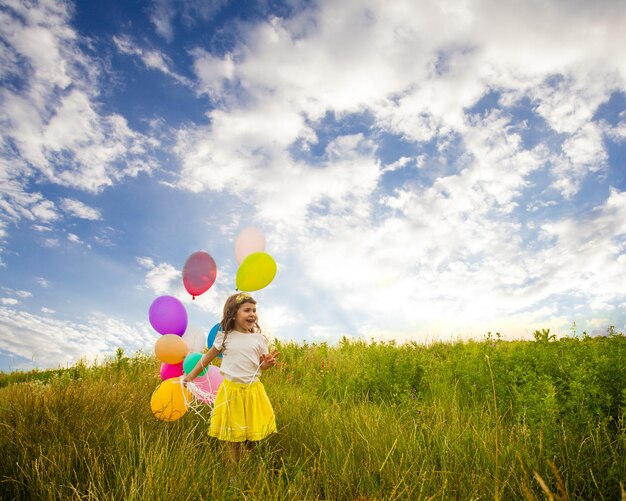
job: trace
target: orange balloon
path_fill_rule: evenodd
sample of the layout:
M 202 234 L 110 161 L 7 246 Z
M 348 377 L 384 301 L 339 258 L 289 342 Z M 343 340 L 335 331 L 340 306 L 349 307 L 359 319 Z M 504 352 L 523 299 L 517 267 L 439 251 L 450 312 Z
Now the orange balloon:
M 183 341 L 182 337 L 174 334 L 166 334 L 159 337 L 155 344 L 155 353 L 158 359 L 167 364 L 176 364 L 183 361 L 189 350 L 187 344 Z
M 150 405 L 152 411 L 156 418 L 165 421 L 174 421 L 180 418 L 187 412 L 189 403 L 193 397 L 190 391 L 181 385 L 180 381 L 180 377 L 168 379 L 164 381 L 156 388 L 151 397 Z

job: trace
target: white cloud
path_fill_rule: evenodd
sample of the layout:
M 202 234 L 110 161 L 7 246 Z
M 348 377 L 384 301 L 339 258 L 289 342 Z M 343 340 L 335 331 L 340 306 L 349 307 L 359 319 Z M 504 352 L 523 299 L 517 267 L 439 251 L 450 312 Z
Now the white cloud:
M 202 0 L 153 0 L 150 12 L 150 20 L 154 26 L 157 33 L 161 36 L 168 42 L 172 42 L 174 37 L 174 27 L 175 21 L 179 18 L 185 26 L 192 26 L 200 20 L 208 21 L 214 17 L 224 6 L 228 4 L 228 0 L 212 0 L 210 3 Z
M 42 307 L 41 310 L 42 313 L 47 314 L 52 314 L 56 313 L 56 311 L 52 309 L 46 307 Z
M 99 210 L 91 207 L 78 200 L 67 198 L 63 198 L 61 201 L 61 206 L 66 213 L 71 216 L 83 219 L 95 221 L 102 218 L 101 214 Z
M 23 219 L 35 222 L 34 227 L 40 231 L 45 231 L 49 225 L 60 218 L 55 205 L 52 201 L 45 199 L 42 194 L 36 192 L 32 193 L 24 192 L 21 184 L 12 179 L 8 179 L 8 171 L 4 171 L 0 168 L 0 179 L 6 181 L 3 185 L 3 189 L 0 189 L 0 210 L 7 220 L 14 222 L 19 221 Z
M 395 161 L 390 164 L 386 165 L 385 166 L 383 170 L 385 172 L 392 172 L 405 167 L 413 160 L 409 157 L 403 156 L 402 157 Z
M 152 7 L 152 11 L 150 16 L 150 20 L 153 24 L 157 33 L 169 42 L 171 42 L 173 38 L 173 28 L 172 24 L 175 13 L 174 4 L 171 0 L 155 0 Z
M 0 298 L 0 302 L 5 305 L 15 305 L 19 304 L 19 301 L 17 299 L 13 298 Z
M 537 276 L 544 276 L 538 283 L 547 292 L 560 293 L 571 291 L 580 294 L 588 294 L 595 305 L 602 304 L 609 298 L 619 298 L 624 296 L 623 284 L 626 283 L 626 262 L 623 238 L 626 233 L 626 192 L 611 191 L 609 198 L 590 215 L 581 219 L 563 219 L 555 223 L 548 223 L 542 226 L 543 238 L 552 244 L 537 254 L 533 263 Z
M 55 248 L 60 246 L 60 242 L 59 239 L 55 238 L 47 238 L 43 239 L 42 244 L 46 247 L 51 248 Z
M 194 58 L 194 71 L 200 83 L 198 90 L 201 93 L 205 93 L 211 97 L 221 97 L 225 89 L 225 84 L 234 77 L 234 63 L 230 54 L 226 54 L 222 59 L 214 56 L 203 49 L 197 48 L 190 52 Z
M 98 356 L 114 353 L 117 347 L 122 347 L 129 351 L 142 350 L 148 352 L 154 348 L 155 334 L 144 324 L 131 325 L 105 314 L 94 313 L 83 323 L 70 322 L 49 317 L 51 310 L 42 311 L 46 316 L 37 315 L 0 306 L 0 349 L 8 351 L 16 355 L 32 360 L 32 365 L 43 368 L 67 366 L 84 357 L 91 361 Z
M 45 200 L 38 203 L 32 207 L 32 213 L 35 218 L 47 222 L 56 220 L 59 217 L 54 203 L 48 200 Z
M 100 113 L 98 102 L 98 87 L 99 63 L 81 51 L 78 35 L 71 25 L 71 7 L 67 2 L 39 1 L 25 2 L 10 0 L 5 3 L 0 19 L 0 33 L 5 53 L 4 62 L 9 65 L 3 72 L 13 75 L 16 84 L 0 88 L 0 105 L 3 111 L 0 123 L 0 178 L 0 210 L 5 218 L 15 222 L 25 219 L 41 224 L 56 221 L 60 217 L 55 204 L 40 193 L 32 192 L 31 180 L 45 181 L 95 193 L 127 176 L 135 176 L 141 171 L 152 171 L 150 152 L 158 143 L 130 129 L 125 119 L 121 115 Z
M 94 240 L 101 245 L 109 247 L 115 247 L 117 238 L 121 235 L 121 231 L 109 226 L 99 228 L 99 233 L 94 236 Z
M 160 263 L 149 270 L 145 278 L 145 285 L 156 294 L 161 295 L 169 294 L 174 288 L 174 281 L 181 278 L 180 271 L 167 263 Z
M 67 236 L 68 241 L 69 241 L 73 243 L 82 243 L 82 240 L 77 235 L 72 233 L 68 233 Z
M 599 127 L 591 123 L 587 123 L 562 143 L 563 155 L 554 160 L 553 174 L 555 178 L 553 186 L 558 189 L 565 198 L 569 198 L 577 193 L 583 180 L 590 173 L 599 171 L 605 167 L 608 159 Z
M 35 277 L 35 281 L 43 288 L 48 288 L 50 285 L 50 281 L 42 277 Z
M 497 6 L 478 1 L 461 8 L 450 8 L 443 5 L 397 2 L 393 5 L 372 2 L 322 2 L 290 19 L 274 19 L 250 28 L 242 43 L 232 53 L 218 58 L 200 49 L 194 51 L 196 72 L 201 88 L 229 103 L 228 123 L 217 110 L 211 113 L 215 126 L 212 131 L 202 130 L 205 163 L 210 159 L 212 135 L 245 116 L 248 121 L 255 115 L 274 124 L 285 123 L 270 116 L 257 104 L 271 99 L 281 103 L 284 115 L 293 114 L 307 117 L 314 122 L 329 112 L 342 114 L 368 110 L 373 112 L 380 127 L 417 141 L 426 141 L 449 132 L 466 130 L 465 110 L 491 89 L 498 89 L 506 95 L 515 96 L 511 104 L 527 95 L 535 104 L 535 111 L 546 119 L 555 132 L 574 135 L 564 146 L 566 157 L 582 152 L 587 156 L 577 163 L 593 161 L 597 170 L 605 156 L 601 140 L 591 129 L 590 122 L 598 105 L 607 99 L 613 89 L 622 87 L 626 74 L 622 60 L 613 48 L 626 43 L 626 36 L 607 21 L 609 15 L 618 15 L 621 9 L 605 2 L 597 13 L 561 4 L 537 11 L 533 6 L 504 3 Z M 305 139 L 316 136 L 304 122 L 291 122 L 292 136 Z M 587 169 L 575 169 L 563 190 L 569 196 L 577 187 Z M 227 81 L 238 84 L 247 93 L 238 104 L 228 92 Z M 181 137 L 179 151 L 198 142 L 197 137 Z M 579 31 L 593 32 L 595 42 L 590 46 Z M 256 126 L 252 142 L 262 141 L 264 130 Z M 183 155 L 187 167 L 191 164 L 194 153 Z M 201 190 L 191 175 L 187 185 Z M 560 72 L 566 76 L 552 83 L 552 77 Z M 263 145 L 258 145 L 259 155 L 261 161 L 265 153 Z M 589 18 L 593 20 L 593 29 L 585 26 Z M 562 167 L 558 174 L 566 175 L 568 170 Z
M 145 66 L 172 77 L 209 98 L 208 125 L 185 124 L 176 132 L 173 152 L 180 163 L 179 178 L 168 185 L 195 192 L 223 192 L 229 214 L 216 226 L 228 235 L 239 222 L 262 223 L 279 267 L 276 292 L 267 290 L 268 305 L 260 308 L 271 331 L 331 340 L 346 332 L 366 336 L 446 338 L 491 330 L 528 336 L 533 328 L 568 329 L 573 311 L 602 324 L 625 302 L 624 193 L 614 189 L 580 217 L 573 207 L 587 181 L 601 182 L 609 160 L 603 139 L 623 140 L 623 126 L 598 123 L 594 117 L 613 92 L 624 91 L 626 79 L 626 33 L 615 20 L 624 18 L 624 6 L 618 2 L 535 3 L 472 1 L 464 3 L 350 0 L 308 4 L 292 17 L 238 25 L 228 54 L 209 53 L 207 47 L 189 47 L 195 82 L 182 78 L 168 54 L 121 35 L 114 39 L 119 52 L 139 58 Z M 8 221 L 29 220 L 33 227 L 50 228 L 63 213 L 91 220 L 102 219 L 98 210 L 61 199 L 56 204 L 32 190 L 29 180 L 41 179 L 95 193 L 151 166 L 150 150 L 160 144 L 132 130 L 122 116 L 103 114 L 98 105 L 97 65 L 81 52 L 65 5 L 35 4 L 28 10 L 13 0 L 0 18 L 7 49 L 0 57 L 0 74 L 17 78 L 28 69 L 22 92 L 0 90 L 5 141 L 0 150 L 0 209 Z M 202 311 L 218 315 L 235 273 L 220 268 L 220 284 L 191 304 L 176 266 L 144 255 L 136 260 L 145 272 L 144 288 L 157 294 L 172 294 Z M 150 18 L 159 34 L 172 42 L 178 23 L 210 18 L 223 4 L 156 0 Z M 386 137 L 407 147 L 390 158 Z M 10 230 L 0 225 L 0 238 Z M 563 216 L 560 204 L 572 212 Z
M 137 56 L 147 68 L 159 71 L 173 78 L 179 82 L 187 86 L 191 85 L 190 81 L 185 77 L 178 74 L 172 70 L 172 61 L 163 53 L 155 49 L 146 49 L 139 46 L 126 36 L 114 36 L 113 40 L 119 52 L 128 55 Z
M 615 286 L 623 276 L 623 266 L 609 264 L 619 256 L 612 233 L 593 238 L 592 252 L 581 241 L 564 243 L 578 222 L 544 214 L 548 208 L 576 196 L 589 175 L 606 169 L 607 157 L 600 126 L 593 121 L 597 108 L 626 83 L 626 64 L 616 48 L 626 44 L 626 34 L 610 21 L 624 14 L 623 8 L 607 1 L 594 8 L 557 2 L 542 5 L 474 1 L 457 7 L 435 2 L 320 2 L 289 19 L 274 18 L 241 31 L 241 42 L 229 53 L 218 57 L 200 49 L 192 50 L 199 86 L 219 107 L 209 112 L 210 126 L 181 128 L 175 150 L 183 165 L 178 186 L 194 191 L 225 191 L 253 205 L 256 218 L 272 226 L 271 235 L 285 261 L 303 275 L 310 287 L 326 291 L 362 335 L 383 328 L 424 332 L 424 324 L 440 331 L 456 332 L 469 322 L 488 327 L 494 319 L 513 329 L 516 322 L 563 324 L 558 304 L 547 312 L 542 309 L 562 293 L 583 294 L 590 290 L 583 280 L 566 278 L 582 268 L 593 281 L 609 280 L 608 292 L 587 297 L 588 305 L 608 304 L 624 295 Z M 420 157 L 418 175 L 388 190 L 383 174 L 409 165 L 406 157 L 383 167 L 376 157 L 385 144 L 378 139 L 378 133 L 392 133 L 417 147 L 432 141 L 439 149 Z M 589 217 L 589 228 L 605 220 L 620 234 L 611 207 L 620 194 L 616 192 Z M 340 127 L 353 116 L 370 116 L 373 124 L 367 132 L 345 135 Z M 531 147 L 526 144 L 530 121 L 546 127 Z M 470 110 L 492 92 L 498 111 Z M 525 103 L 529 117 L 525 123 L 516 114 Z M 329 131 L 340 135 L 320 149 Z M 337 124 L 336 130 L 326 130 L 329 117 Z M 589 251 L 595 256 L 589 264 L 582 261 Z M 548 175 L 553 189 L 540 183 Z M 321 155 L 309 158 L 313 145 Z M 611 272 L 596 270 L 600 262 Z M 435 327 L 434 319 L 450 319 Z M 416 312 L 407 320 L 407 307 Z
M 607 124 L 603 124 L 604 126 L 605 132 L 609 138 L 613 140 L 618 142 L 623 141 L 626 137 L 626 120 L 624 119 L 626 115 L 625 113 L 622 113 L 622 118 L 618 124 L 614 128 Z
M 148 257 L 137 257 L 136 260 L 140 266 L 151 269 L 155 267 L 155 264 L 152 258 Z
M 247 110 L 239 110 L 235 113 L 218 110 L 211 113 L 211 125 L 207 127 L 191 127 L 183 129 L 179 132 L 175 152 L 181 157 L 182 169 L 178 186 L 194 191 L 200 191 L 206 189 L 244 194 L 259 186 L 259 177 L 278 179 L 289 169 L 288 160 L 284 150 L 296 140 L 304 122 L 302 117 L 285 108 L 278 102 L 267 101 L 259 104 L 258 108 Z M 297 170 L 293 169 L 292 177 L 297 174 Z

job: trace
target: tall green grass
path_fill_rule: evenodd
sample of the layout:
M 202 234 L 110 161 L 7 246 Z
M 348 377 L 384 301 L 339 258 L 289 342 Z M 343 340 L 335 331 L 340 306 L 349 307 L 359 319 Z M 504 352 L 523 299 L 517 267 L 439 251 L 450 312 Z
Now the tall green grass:
M 612 331 L 610 337 L 555 340 L 549 336 L 536 336 L 536 342 L 487 340 L 436 344 L 428 346 L 343 340 L 339 345 L 278 343 L 282 363 L 262 376 L 276 412 L 279 432 L 261 443 L 242 460 L 236 471 L 228 471 L 222 444 L 207 436 L 208 406 L 171 424 L 156 420 L 150 412 L 149 397 L 159 383 L 157 359 L 139 353 L 129 359 L 119 350 L 117 357 L 90 368 L 84 362 L 64 371 L 5 375 L 0 381 L 0 499 L 247 499 L 270 500 L 331 499 L 557 499 L 623 499 L 626 480 L 626 337 Z

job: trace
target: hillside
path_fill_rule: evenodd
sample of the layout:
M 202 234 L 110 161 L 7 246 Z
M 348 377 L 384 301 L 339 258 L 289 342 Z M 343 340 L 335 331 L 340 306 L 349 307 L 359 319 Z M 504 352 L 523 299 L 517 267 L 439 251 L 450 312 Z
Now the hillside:
M 148 400 L 160 381 L 157 359 L 140 353 L 128 358 L 120 349 L 116 357 L 91 368 L 82 363 L 65 370 L 4 374 L 0 380 L 0 451 L 0 499 L 278 499 L 544 499 L 546 494 L 557 499 L 623 499 L 626 486 L 626 336 L 612 331 L 607 337 L 554 339 L 547 331 L 536 331 L 534 341 L 502 341 L 491 335 L 482 342 L 439 343 L 427 346 L 342 340 L 338 345 L 277 343 L 283 362 L 262 376 L 277 415 L 279 432 L 256 448 L 241 464 L 235 483 L 229 483 L 221 445 L 206 435 L 210 407 L 203 406 L 168 424 L 152 416 Z

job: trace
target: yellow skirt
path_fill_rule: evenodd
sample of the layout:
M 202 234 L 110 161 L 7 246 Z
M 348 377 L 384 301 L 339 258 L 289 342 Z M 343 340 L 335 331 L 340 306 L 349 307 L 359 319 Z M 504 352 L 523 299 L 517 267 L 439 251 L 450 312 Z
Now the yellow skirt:
M 232 442 L 255 441 L 261 440 L 276 431 L 275 415 L 272 407 L 263 385 L 260 381 L 249 384 L 243 384 L 229 381 L 225 379 L 220 386 L 215 400 L 210 425 L 209 435 L 219 439 Z

